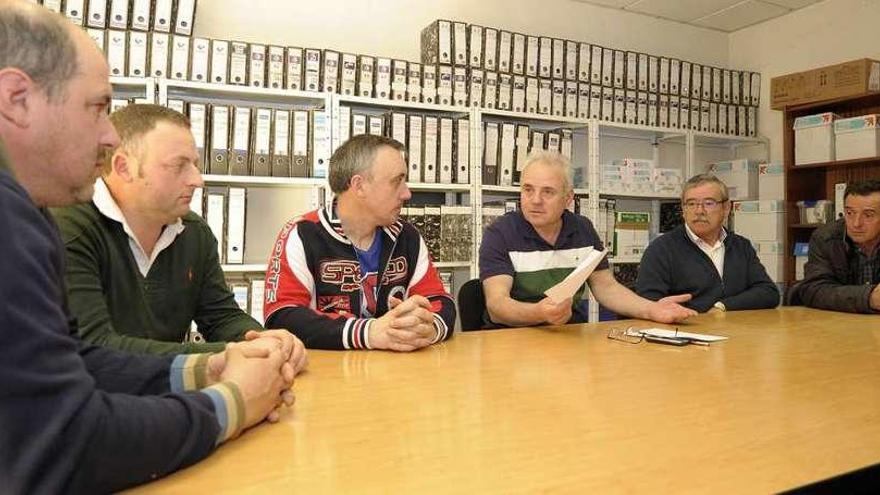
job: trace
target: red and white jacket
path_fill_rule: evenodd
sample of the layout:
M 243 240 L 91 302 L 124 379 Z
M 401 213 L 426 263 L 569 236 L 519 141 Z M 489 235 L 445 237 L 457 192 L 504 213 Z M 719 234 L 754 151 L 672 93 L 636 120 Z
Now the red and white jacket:
M 367 297 L 373 298 L 371 291 L 364 292 L 364 282 L 354 247 L 343 231 L 335 210 L 335 200 L 327 208 L 313 211 L 289 221 L 280 232 L 269 259 L 265 282 L 265 328 L 286 328 L 302 340 L 307 347 L 325 349 L 369 349 L 369 330 L 373 322 L 388 311 L 388 299 L 393 296 L 402 300 L 418 293 L 431 302 L 437 334 L 435 343 L 452 337 L 456 312 L 453 298 L 444 289 L 424 241 L 413 226 L 400 220 L 390 226 L 382 228 L 382 245 L 376 285 L 376 300 L 366 304 L 375 308 L 372 318 L 363 306 Z

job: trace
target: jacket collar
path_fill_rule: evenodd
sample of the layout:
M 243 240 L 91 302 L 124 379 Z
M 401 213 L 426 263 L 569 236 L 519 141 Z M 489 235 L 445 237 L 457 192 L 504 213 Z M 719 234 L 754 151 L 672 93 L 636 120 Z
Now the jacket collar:
M 319 215 L 321 224 L 328 234 L 340 242 L 347 244 L 351 244 L 350 239 L 346 236 L 342 227 L 341 220 L 338 216 L 338 211 L 337 204 L 338 198 L 334 196 L 332 200 L 324 208 L 320 210 Z M 402 220 L 398 218 L 394 223 L 388 226 L 382 227 L 382 229 L 394 243 L 403 229 L 403 224 Z
M 9 174 L 13 179 L 16 179 L 15 174 L 11 166 L 11 162 L 7 154 L 6 155 L 4 144 L 2 139 L 0 139 L 0 172 L 5 172 Z

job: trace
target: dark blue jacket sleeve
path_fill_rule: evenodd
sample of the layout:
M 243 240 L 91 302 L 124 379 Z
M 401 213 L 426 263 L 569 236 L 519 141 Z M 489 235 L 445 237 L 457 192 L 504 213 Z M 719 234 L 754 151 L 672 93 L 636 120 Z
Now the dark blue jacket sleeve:
M 63 249 L 52 226 L 5 171 L 0 172 L 0 255 L 0 369 L 3 383 L 0 387 L 0 475 L 4 493 L 104 493 L 118 490 L 164 475 L 195 462 L 211 453 L 220 429 L 210 398 L 198 392 L 152 396 L 127 395 L 120 392 L 145 393 L 168 391 L 168 360 L 138 357 L 83 345 L 71 335 L 70 322 L 64 311 L 62 269 Z
M 641 296 L 652 301 L 656 301 L 670 295 L 672 282 L 669 279 L 669 274 L 672 272 L 666 252 L 667 250 L 662 248 L 660 238 L 648 245 L 644 253 L 638 268 L 638 273 L 636 285 L 636 292 Z

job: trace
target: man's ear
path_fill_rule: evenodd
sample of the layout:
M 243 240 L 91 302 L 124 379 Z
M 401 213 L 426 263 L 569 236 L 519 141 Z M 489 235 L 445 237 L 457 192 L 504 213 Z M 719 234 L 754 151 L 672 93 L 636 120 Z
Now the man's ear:
M 112 173 L 120 177 L 125 182 L 132 182 L 137 175 L 137 169 L 138 165 L 132 155 L 120 148 L 113 152 L 110 162 Z
M 18 127 L 25 128 L 30 125 L 30 111 L 33 105 L 33 99 L 38 95 L 37 86 L 27 74 L 16 68 L 9 67 L 0 69 L 0 117 Z
M 359 195 L 363 190 L 364 178 L 362 175 L 356 174 L 351 177 L 349 187 L 354 193 Z

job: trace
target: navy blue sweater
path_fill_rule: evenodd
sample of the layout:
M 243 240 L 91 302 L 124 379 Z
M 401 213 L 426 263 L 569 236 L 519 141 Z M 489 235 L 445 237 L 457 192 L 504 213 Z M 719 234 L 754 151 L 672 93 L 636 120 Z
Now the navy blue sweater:
M 76 337 L 76 327 L 66 308 L 63 275 L 64 250 L 57 229 L 44 211 L 39 211 L 5 166 L 0 146 L 0 314 L 0 430 L 0 477 L 3 493 L 106 493 L 144 482 L 193 463 L 209 454 L 218 438 L 219 426 L 210 397 L 198 392 L 169 394 L 169 368 L 172 358 L 135 355 L 85 344 Z
M 646 250 L 640 263 L 637 284 L 637 293 L 647 299 L 658 300 L 667 296 L 688 293 L 694 297 L 684 305 L 699 312 L 704 312 L 712 308 L 715 302 L 721 301 L 728 310 L 762 309 L 776 307 L 779 302 L 779 290 L 766 273 L 748 239 L 730 232 L 725 239 L 724 273 L 723 280 L 711 260 L 687 235 L 683 224 L 651 242 Z

